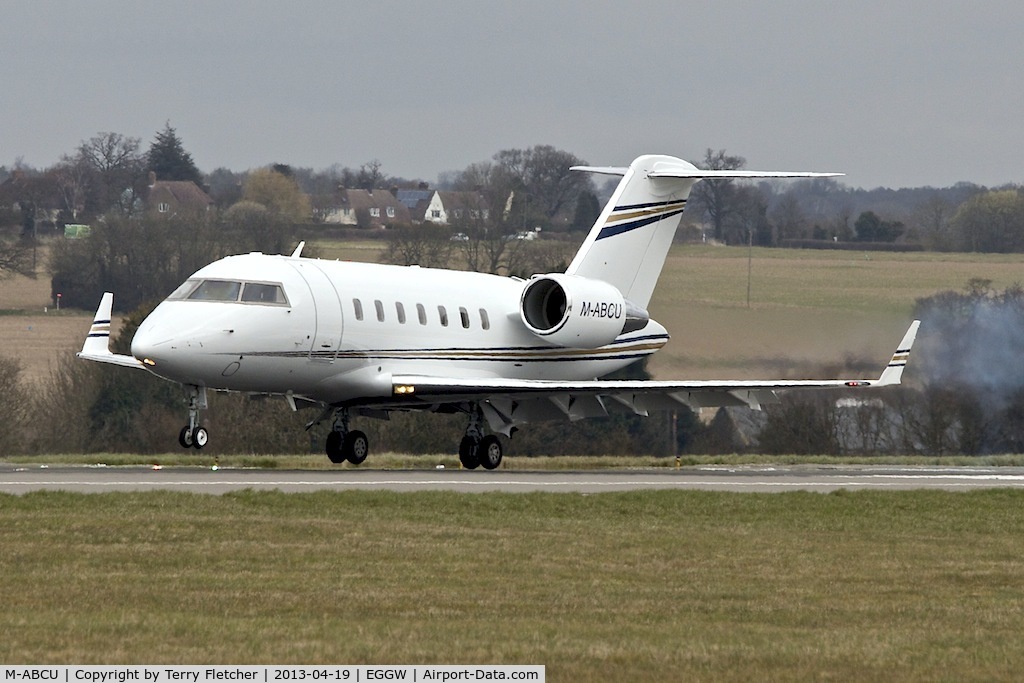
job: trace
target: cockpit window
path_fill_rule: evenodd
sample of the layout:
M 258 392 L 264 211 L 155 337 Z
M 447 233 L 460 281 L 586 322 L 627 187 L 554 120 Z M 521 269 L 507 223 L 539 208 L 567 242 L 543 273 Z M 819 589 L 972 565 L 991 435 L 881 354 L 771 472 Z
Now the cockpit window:
M 281 284 L 277 283 L 232 281 L 212 279 L 205 280 L 189 279 L 175 290 L 168 298 L 174 300 L 183 300 L 218 302 L 240 302 L 250 304 L 279 305 L 287 306 L 289 302 Z
M 200 282 L 190 278 L 180 285 L 167 299 L 185 299 Z
M 204 280 L 189 296 L 189 300 L 216 301 L 237 301 L 242 282 L 234 281 L 212 280 Z
M 286 299 L 281 285 L 276 284 L 254 283 L 245 283 L 242 293 L 242 301 L 247 302 L 281 304 L 288 304 Z

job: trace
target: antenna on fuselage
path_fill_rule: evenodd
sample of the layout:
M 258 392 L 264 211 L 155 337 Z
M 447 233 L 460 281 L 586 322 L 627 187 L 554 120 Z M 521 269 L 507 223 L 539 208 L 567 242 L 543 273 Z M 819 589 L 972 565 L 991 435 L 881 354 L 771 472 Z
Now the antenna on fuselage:
M 291 256 L 293 258 L 299 258 L 304 247 L 305 243 L 304 241 L 300 241 L 298 245 L 292 253 Z

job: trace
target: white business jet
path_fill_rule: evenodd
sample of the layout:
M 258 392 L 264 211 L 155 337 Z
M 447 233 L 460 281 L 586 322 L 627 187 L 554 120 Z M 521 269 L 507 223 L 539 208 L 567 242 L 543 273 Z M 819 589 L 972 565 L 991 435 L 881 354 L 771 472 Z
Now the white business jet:
M 554 419 L 575 420 L 623 411 L 644 415 L 653 410 L 723 406 L 759 406 L 778 401 L 778 391 L 876 387 L 899 384 L 919 323 L 914 321 L 880 378 L 859 380 L 697 381 L 638 381 L 598 379 L 660 349 L 670 340 L 665 328 L 650 318 L 646 311 L 692 185 L 704 178 L 808 178 L 840 174 L 704 170 L 671 156 L 640 156 L 628 168 L 578 167 L 574 169 L 623 177 L 566 272 L 536 275 L 527 280 L 470 272 L 301 258 L 302 244 L 290 256 L 253 253 L 223 258 L 200 269 L 158 306 L 136 330 L 129 357 L 109 351 L 112 293 L 104 294 L 80 357 L 144 370 L 185 386 L 189 394 L 188 421 L 179 435 L 182 447 L 203 448 L 209 437 L 199 418 L 208 390 L 282 395 L 293 410 L 313 404 L 323 410 L 316 422 L 333 421 L 325 449 L 332 462 L 362 463 L 370 449 L 365 433 L 349 427 L 352 415 L 386 418 L 392 410 L 465 413 L 468 423 L 458 451 L 464 467 L 497 468 L 502 458 L 502 443 L 485 429 L 508 436 L 523 423 Z

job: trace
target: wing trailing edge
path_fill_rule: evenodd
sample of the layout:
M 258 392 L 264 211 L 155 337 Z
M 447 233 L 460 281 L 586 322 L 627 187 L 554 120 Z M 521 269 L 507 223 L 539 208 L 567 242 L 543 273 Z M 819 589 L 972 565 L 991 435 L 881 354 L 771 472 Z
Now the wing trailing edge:
M 397 375 L 392 378 L 395 408 L 413 404 L 446 404 L 478 401 L 493 430 L 507 435 L 519 424 L 547 419 L 554 413 L 571 421 L 626 410 L 642 416 L 654 411 L 688 408 L 723 407 L 734 406 L 758 409 L 765 405 L 779 402 L 779 394 L 792 391 L 877 388 L 899 384 L 919 327 L 919 321 L 913 321 L 888 364 L 877 379 L 779 380 L 698 380 L 686 381 L 608 380 L 569 381 L 496 378 L 454 378 L 430 376 Z

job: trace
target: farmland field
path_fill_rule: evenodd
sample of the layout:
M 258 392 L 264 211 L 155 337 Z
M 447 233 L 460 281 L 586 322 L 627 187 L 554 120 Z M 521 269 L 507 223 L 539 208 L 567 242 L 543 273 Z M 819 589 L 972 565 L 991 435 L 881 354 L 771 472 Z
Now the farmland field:
M 1024 280 L 1024 257 L 1018 255 L 899 253 L 754 249 L 750 265 L 750 305 L 747 301 L 748 249 L 679 244 L 671 251 L 650 308 L 651 315 L 668 328 L 673 341 L 653 358 L 650 368 L 657 378 L 737 378 L 821 374 L 820 367 L 856 360 L 881 368 L 910 322 L 915 300 L 945 289 L 961 290 L 971 278 L 985 278 L 997 289 Z M 49 275 L 43 273 L 38 279 L 14 278 L 0 282 L 0 335 L 4 342 L 3 354 L 21 360 L 25 376 L 34 379 L 45 377 L 55 355 L 76 350 L 89 327 L 91 312 L 42 312 L 50 303 Z M 323 258 L 377 261 L 384 244 L 378 241 L 313 242 Z

